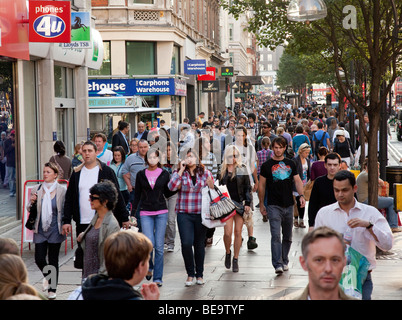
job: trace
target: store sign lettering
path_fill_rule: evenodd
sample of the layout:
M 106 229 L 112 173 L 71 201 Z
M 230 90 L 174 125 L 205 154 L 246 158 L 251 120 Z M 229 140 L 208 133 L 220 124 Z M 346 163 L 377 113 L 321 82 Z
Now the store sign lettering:
M 34 29 L 37 34 L 43 37 L 52 38 L 56 37 L 62 34 L 66 29 L 66 25 L 64 21 L 60 18 L 56 16 L 50 15 L 46 15 L 48 16 L 42 16 L 36 19 L 34 23 Z
M 185 81 L 177 79 L 170 78 L 168 79 L 99 79 L 90 79 L 88 82 L 88 93 L 90 97 L 99 96 L 99 91 L 106 89 L 113 91 L 116 95 L 123 96 L 133 96 L 140 95 L 144 96 L 149 95 L 171 95 L 186 96 L 187 90 L 187 86 Z
M 43 42 L 66 43 L 71 43 L 71 5 L 70 1 L 29 1 L 29 10 L 30 14 L 29 19 L 29 42 Z

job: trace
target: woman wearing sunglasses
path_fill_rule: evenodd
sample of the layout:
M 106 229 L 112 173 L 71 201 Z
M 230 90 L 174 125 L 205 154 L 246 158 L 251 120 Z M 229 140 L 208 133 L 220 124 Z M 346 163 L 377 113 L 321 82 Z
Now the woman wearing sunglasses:
M 105 273 L 106 269 L 104 262 L 103 250 L 104 242 L 109 235 L 120 230 L 119 224 L 112 211 L 117 203 L 118 195 L 117 190 L 114 184 L 108 180 L 103 180 L 105 181 L 96 184 L 89 189 L 90 193 L 89 200 L 91 205 L 91 209 L 95 210 L 95 215 L 88 227 L 85 231 L 78 236 L 77 241 L 81 242 L 84 253 L 83 273 L 82 276 L 83 280 L 92 274 Z
M 252 195 L 252 188 L 246 166 L 242 162 L 242 157 L 237 147 L 233 145 L 228 145 L 225 150 L 222 166 L 218 178 L 220 185 L 226 185 L 227 187 L 230 198 L 236 203 L 241 210 L 238 210 L 235 216 L 229 219 L 224 226 L 224 243 L 226 252 L 225 259 L 225 266 L 228 270 L 232 267 L 233 272 L 239 272 L 238 260 L 240 249 L 242 242 L 242 228 L 244 223 L 243 216 L 244 213 L 249 213 L 251 209 Z M 233 261 L 231 261 L 231 255 L 232 253 L 230 249 L 232 240 L 233 228 L 234 224 L 234 250 Z

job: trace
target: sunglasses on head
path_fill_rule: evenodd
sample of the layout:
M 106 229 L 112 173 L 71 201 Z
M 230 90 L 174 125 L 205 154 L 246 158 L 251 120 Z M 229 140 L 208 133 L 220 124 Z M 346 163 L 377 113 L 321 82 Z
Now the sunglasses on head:
M 100 198 L 96 196 L 90 195 L 89 197 L 91 201 L 99 200 Z

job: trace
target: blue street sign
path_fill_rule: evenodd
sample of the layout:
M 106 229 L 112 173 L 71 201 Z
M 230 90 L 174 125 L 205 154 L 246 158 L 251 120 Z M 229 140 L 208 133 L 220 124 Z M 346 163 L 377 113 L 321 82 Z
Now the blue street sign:
M 184 73 L 187 74 L 197 75 L 198 74 L 206 74 L 206 60 L 188 60 L 184 61 Z

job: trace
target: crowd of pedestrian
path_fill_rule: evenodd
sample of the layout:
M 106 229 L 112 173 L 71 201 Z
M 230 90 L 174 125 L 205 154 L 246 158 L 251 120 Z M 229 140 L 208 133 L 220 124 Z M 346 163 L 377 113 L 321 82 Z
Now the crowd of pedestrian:
M 35 259 L 41 271 L 47 262 L 58 270 L 58 261 L 55 252 L 66 235 L 72 233 L 72 220 L 75 221 L 77 238 L 84 250 L 83 285 L 74 295 L 83 299 L 106 298 L 96 292 L 106 285 L 117 286 L 121 282 L 131 285 L 140 282 L 143 276 L 157 286 L 144 288 L 144 298 L 158 298 L 157 287 L 163 286 L 163 263 L 165 251 L 174 252 L 177 225 L 186 276 L 184 286 L 201 285 L 205 284 L 204 269 L 205 247 L 212 245 L 215 228 L 207 228 L 202 221 L 203 188 L 226 187 L 229 195 L 237 207 L 235 215 L 226 221 L 224 228 L 225 268 L 239 272 L 239 252 L 243 242 L 242 233 L 244 223 L 248 232 L 247 246 L 248 250 L 256 250 L 258 245 L 253 233 L 253 223 L 246 223 L 246 218 L 258 208 L 270 228 L 272 263 L 275 273 L 279 275 L 289 270 L 289 254 L 292 243 L 293 228 L 309 228 L 309 234 L 320 225 L 331 228 L 322 238 L 335 243 L 350 228 L 352 235 L 351 246 L 360 251 L 371 263 L 369 274 L 376 267 L 372 256 L 376 246 L 385 251 L 392 249 L 393 237 L 391 232 L 399 232 L 397 215 L 388 197 L 379 197 L 380 206 L 386 209 L 386 218 L 375 208 L 367 205 L 367 165 L 357 179 L 350 170 L 356 163 L 355 158 L 359 140 L 352 141 L 344 123 L 339 121 L 336 110 L 309 106 L 297 108 L 279 99 L 256 100 L 252 99 L 236 105 L 235 109 L 205 115 L 202 111 L 192 122 L 186 118 L 179 125 L 173 120 L 169 126 L 156 120 L 150 129 L 142 122 L 137 124 L 138 131 L 129 139 L 130 126 L 126 121 L 120 121 L 110 147 L 105 134 L 96 133 L 92 140 L 76 144 L 73 160 L 67 159 L 63 142 L 57 141 L 54 145 L 55 154 L 44 167 L 45 182 L 35 188 L 30 205 L 37 203 L 39 215 L 35 227 Z M 135 259 L 136 263 L 127 266 L 127 273 L 116 272 L 125 262 L 118 259 L 120 247 L 113 248 L 112 239 L 117 242 L 119 238 L 130 248 L 141 248 L 145 251 Z M 317 292 L 328 298 L 344 298 L 343 292 L 338 296 L 338 286 L 331 287 L 331 294 L 324 294 L 325 289 L 311 283 L 302 297 L 317 298 Z M 363 299 L 370 299 L 373 288 L 371 277 L 367 276 L 363 288 Z M 126 235 L 120 229 L 129 229 L 134 226 L 147 240 Z M 311 249 L 303 249 L 302 266 L 309 270 Z M 132 300 L 142 296 L 126 288 L 120 295 Z M 49 298 L 55 298 L 57 278 L 55 283 L 48 283 Z M 62 192 L 56 179 L 69 179 L 68 188 Z M 317 239 L 313 236 L 305 246 L 312 248 Z M 308 185 L 312 185 L 310 198 L 306 199 L 305 191 Z

